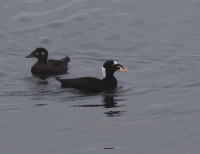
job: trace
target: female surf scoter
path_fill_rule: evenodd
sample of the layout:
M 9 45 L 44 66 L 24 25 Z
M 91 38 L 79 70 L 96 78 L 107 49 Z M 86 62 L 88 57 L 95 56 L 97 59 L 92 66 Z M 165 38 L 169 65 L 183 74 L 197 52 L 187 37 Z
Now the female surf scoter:
M 48 51 L 44 48 L 36 48 L 30 55 L 26 56 L 26 58 L 30 58 L 34 57 L 38 58 L 38 59 L 37 63 L 34 64 L 31 69 L 32 74 L 37 75 L 44 75 L 61 74 L 65 74 L 68 69 L 68 63 L 70 60 L 70 59 L 67 55 L 66 57 L 61 59 L 62 60 L 48 60 L 47 62 L 48 55 Z
M 115 77 L 114 76 L 114 72 L 117 71 L 127 72 L 128 70 L 121 65 L 119 63 L 118 65 L 116 61 L 108 60 L 110 61 L 106 61 L 102 67 L 103 78 L 102 80 L 97 78 L 90 77 L 86 77 L 71 79 L 62 79 L 56 78 L 57 80 L 61 82 L 62 87 L 67 88 L 73 88 L 86 92 L 92 93 L 96 93 L 111 89 L 116 87 L 117 85 L 117 81 Z

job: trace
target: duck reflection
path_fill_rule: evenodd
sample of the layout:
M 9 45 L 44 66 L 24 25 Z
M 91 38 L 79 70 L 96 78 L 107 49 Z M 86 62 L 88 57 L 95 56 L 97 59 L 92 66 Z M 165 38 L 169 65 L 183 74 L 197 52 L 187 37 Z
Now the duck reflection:
M 121 99 L 117 99 L 112 96 L 104 96 L 102 100 L 103 103 L 105 108 L 109 108 L 122 107 L 126 105 L 117 105 L 119 104 L 116 102 L 123 101 L 125 100 Z M 116 110 L 114 111 L 110 111 L 104 112 L 108 118 L 109 117 L 121 116 L 125 111 L 118 111 L 120 110 L 116 111 Z
M 103 103 L 105 108 L 108 108 L 117 107 L 117 102 L 115 101 L 113 96 L 104 96 L 102 100 L 102 104 Z
M 101 104 L 93 104 L 85 105 L 81 105 L 71 106 L 74 107 L 102 107 L 107 109 L 120 107 L 124 107 L 126 105 L 119 105 L 118 102 L 121 101 L 126 101 L 123 99 L 117 99 L 113 96 L 107 95 L 103 95 L 102 102 Z M 118 111 L 120 110 L 116 111 L 116 110 L 114 111 L 107 111 L 103 113 L 105 113 L 107 117 L 111 117 L 120 116 L 125 112 L 127 111 Z

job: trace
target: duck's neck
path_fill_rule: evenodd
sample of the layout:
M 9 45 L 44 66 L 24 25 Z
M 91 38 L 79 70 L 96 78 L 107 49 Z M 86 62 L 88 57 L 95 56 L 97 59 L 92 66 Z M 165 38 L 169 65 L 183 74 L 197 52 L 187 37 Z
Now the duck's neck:
M 113 74 L 109 74 L 111 75 L 106 75 L 105 79 L 104 77 L 103 80 L 108 80 L 114 78 L 115 78 Z
M 45 59 L 38 59 L 38 63 L 39 63 L 47 64 L 47 58 Z

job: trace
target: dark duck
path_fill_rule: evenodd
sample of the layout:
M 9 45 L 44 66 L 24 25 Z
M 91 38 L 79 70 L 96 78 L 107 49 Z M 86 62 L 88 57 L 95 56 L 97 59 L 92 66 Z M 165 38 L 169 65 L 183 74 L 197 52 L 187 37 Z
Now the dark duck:
M 72 88 L 80 90 L 85 92 L 94 93 L 102 92 L 107 90 L 115 88 L 117 85 L 117 81 L 115 77 L 114 76 L 114 72 L 118 71 L 127 72 L 128 70 L 121 65 L 116 62 L 117 61 L 110 60 L 108 61 L 106 61 L 102 67 L 103 79 L 100 79 L 92 77 L 84 77 L 72 79 L 62 79 L 56 78 L 61 84 L 63 88 Z
M 26 56 L 26 58 L 30 58 L 34 57 L 38 59 L 37 63 L 34 64 L 31 69 L 31 73 L 34 75 L 42 75 L 47 76 L 45 75 L 50 75 L 57 74 L 55 75 L 61 74 L 65 74 L 68 69 L 68 64 L 70 60 L 70 59 L 67 55 L 66 57 L 61 59 L 62 60 L 48 60 L 48 52 L 45 48 L 39 47 L 41 48 L 36 48 L 30 55 Z

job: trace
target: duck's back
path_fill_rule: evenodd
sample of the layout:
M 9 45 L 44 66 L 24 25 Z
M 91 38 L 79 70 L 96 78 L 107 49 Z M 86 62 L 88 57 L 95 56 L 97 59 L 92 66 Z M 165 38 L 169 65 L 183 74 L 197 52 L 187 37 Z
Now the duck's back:
M 70 79 L 58 79 L 57 77 L 57 80 L 61 82 L 62 86 L 62 87 L 67 88 L 73 88 L 86 92 L 95 93 L 104 91 L 109 89 L 114 88 L 117 86 L 117 81 L 115 77 L 112 78 L 108 80 L 101 80 L 96 78 L 90 77 L 82 77 L 84 78 Z
M 49 60 L 48 63 L 48 65 L 51 69 L 52 74 L 61 74 L 65 73 L 68 69 L 68 62 L 67 64 L 64 62 L 60 60 Z
M 51 60 L 53 59 L 49 60 L 48 61 L 48 65 L 52 70 L 53 74 L 61 74 L 65 73 L 68 69 L 68 64 L 70 60 L 70 59 L 67 55 L 66 57 L 61 59 L 62 60 Z

